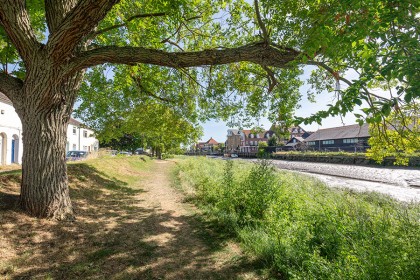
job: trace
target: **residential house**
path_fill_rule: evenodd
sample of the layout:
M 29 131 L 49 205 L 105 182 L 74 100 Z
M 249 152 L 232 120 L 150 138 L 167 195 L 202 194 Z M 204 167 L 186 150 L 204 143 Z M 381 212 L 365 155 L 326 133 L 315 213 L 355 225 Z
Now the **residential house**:
M 252 132 L 252 130 L 248 130 L 228 129 L 226 145 L 226 152 L 248 152 L 253 153 L 258 151 L 258 144 L 261 142 L 268 142 L 268 139 L 274 135 L 274 132 L 270 130 L 266 131 L 258 132 Z
M 94 131 L 91 129 L 85 126 L 80 122 L 72 118 L 71 118 L 68 125 L 67 129 L 67 133 L 66 152 L 71 151 L 77 150 L 82 151 L 86 151 L 90 153 L 93 152 L 98 151 L 99 147 L 99 142 L 94 136 Z
M 284 141 L 282 142 L 286 145 L 295 137 L 300 137 L 304 139 L 306 138 L 314 132 L 305 131 L 302 127 L 298 126 L 294 126 L 287 129 L 289 136 L 287 139 L 280 139 L 280 141 Z M 277 126 L 273 124 L 270 129 L 271 130 L 275 131 L 278 129 Z M 297 138 L 295 139 L 300 139 L 298 138 Z
M 7 165 L 13 163 L 21 164 L 22 162 L 23 149 L 22 136 L 22 126 L 21 121 L 14 108 L 12 103 L 4 94 L 0 93 L 0 165 Z M 97 139 L 95 139 L 93 130 L 86 127 L 76 120 L 71 119 L 67 130 L 67 142 L 66 151 L 73 150 L 84 150 L 90 152 L 99 150 L 99 143 Z
M 284 146 L 290 149 L 295 149 L 299 148 L 300 145 L 304 142 L 305 138 L 297 136 L 293 136 Z
M 341 150 L 346 151 L 365 151 L 368 147 L 368 140 L 370 136 L 368 127 L 369 128 L 368 124 L 364 124 L 361 126 L 357 124 L 351 125 L 331 128 L 325 129 L 320 129 L 308 137 L 304 141 L 307 149 L 312 150 L 333 151 L 337 151 Z
M 13 163 L 20 164 L 23 153 L 22 144 L 22 126 L 21 121 L 16 112 L 11 101 L 7 98 L 4 94 L 0 93 L 0 165 L 7 165 Z
M 215 151 L 216 148 L 219 144 L 216 140 L 211 137 L 208 141 L 204 142 L 200 142 L 196 144 L 196 151 L 205 152 L 211 152 Z
M 243 135 L 240 130 L 236 129 L 228 129 L 227 134 L 227 140 L 225 143 L 225 152 L 234 152 L 238 151 L 240 146 L 241 146 Z

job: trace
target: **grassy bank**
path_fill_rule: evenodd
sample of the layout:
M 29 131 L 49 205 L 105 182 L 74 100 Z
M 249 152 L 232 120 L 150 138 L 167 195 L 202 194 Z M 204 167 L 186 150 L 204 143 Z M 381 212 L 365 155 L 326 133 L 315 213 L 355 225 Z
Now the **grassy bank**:
M 269 163 L 263 162 L 257 165 L 239 162 L 214 160 L 199 158 L 189 158 L 180 161 L 177 172 L 178 177 L 185 192 L 213 218 L 239 238 L 245 248 L 263 261 L 282 277 L 290 279 L 420 279 L 420 205 L 404 205 L 378 194 L 363 194 L 347 191 L 330 189 L 323 184 L 310 178 L 292 173 L 276 171 Z
M 166 280 L 191 279 L 261 279 L 253 261 L 245 258 L 237 244 L 212 232 L 211 227 L 195 211 L 195 207 L 187 207 L 181 202 L 185 197 L 173 188 L 171 173 L 175 164 L 173 161 L 152 160 L 147 157 L 131 156 L 115 156 L 68 163 L 70 193 L 77 220 L 73 222 L 60 222 L 30 217 L 21 211 L 18 206 L 20 178 L 20 170 L 10 170 L 0 174 L 0 279 L 122 279 Z

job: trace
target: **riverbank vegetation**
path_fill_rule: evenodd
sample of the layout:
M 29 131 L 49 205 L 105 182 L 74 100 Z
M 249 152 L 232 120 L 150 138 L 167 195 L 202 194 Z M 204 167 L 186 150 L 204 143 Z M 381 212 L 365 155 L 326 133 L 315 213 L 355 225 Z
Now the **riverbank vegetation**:
M 311 151 L 281 151 L 273 153 L 272 157 L 278 159 L 291 160 L 332 163 L 353 164 L 364 165 L 375 165 L 392 166 L 396 165 L 411 166 L 420 166 L 420 153 L 416 152 L 409 153 L 386 153 L 388 154 L 381 153 L 381 156 L 373 152 L 379 147 L 375 147 L 375 149 L 369 150 L 365 153 L 361 152 L 347 152 L 343 151 L 333 152 Z
M 294 173 L 277 171 L 268 161 L 261 161 L 257 164 L 251 164 L 238 161 L 226 161 L 197 158 L 189 158 L 178 162 L 177 177 L 183 190 L 188 194 L 189 198 L 206 211 L 210 218 L 215 220 L 219 226 L 236 236 L 247 251 L 261 260 L 274 272 L 287 279 L 420 279 L 420 208 L 418 204 L 403 204 L 381 195 L 373 193 L 355 193 L 349 190 L 330 189 L 322 183 L 311 178 Z

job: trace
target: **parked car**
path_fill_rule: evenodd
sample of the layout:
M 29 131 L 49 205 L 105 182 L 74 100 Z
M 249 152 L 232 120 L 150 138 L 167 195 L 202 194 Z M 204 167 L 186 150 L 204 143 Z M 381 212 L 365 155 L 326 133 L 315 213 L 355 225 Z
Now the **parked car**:
M 68 151 L 66 155 L 66 161 L 73 161 L 85 159 L 87 157 L 88 153 L 87 151 Z
M 118 151 L 116 150 L 110 150 L 108 151 L 111 156 L 114 156 L 118 154 Z
M 134 153 L 134 154 L 139 155 L 148 155 L 148 152 L 146 151 L 142 148 L 139 148 L 135 150 Z
M 125 151 L 120 151 L 119 154 L 122 155 L 130 156 L 133 154 L 131 152 Z
M 238 158 L 238 155 L 236 154 L 231 154 L 230 157 L 233 158 Z
M 139 148 L 133 152 L 135 153 L 133 154 L 138 155 L 144 155 L 148 156 L 150 154 L 142 148 Z

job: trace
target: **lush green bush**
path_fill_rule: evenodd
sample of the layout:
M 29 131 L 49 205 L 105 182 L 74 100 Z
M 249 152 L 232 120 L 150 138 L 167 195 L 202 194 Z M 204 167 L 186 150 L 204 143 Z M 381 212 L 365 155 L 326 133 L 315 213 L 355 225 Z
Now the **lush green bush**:
M 308 177 L 289 172 L 277 172 L 268 161 L 262 161 L 258 164 L 249 164 L 238 161 L 211 160 L 202 158 L 190 158 L 180 161 L 178 168 L 178 175 L 184 188 L 196 202 L 238 236 L 248 250 L 263 260 L 283 277 L 291 279 L 420 279 L 420 208 L 418 204 L 405 205 L 378 194 L 356 193 L 349 190 L 340 190 L 330 189 L 320 182 Z

